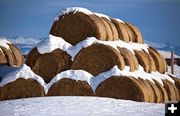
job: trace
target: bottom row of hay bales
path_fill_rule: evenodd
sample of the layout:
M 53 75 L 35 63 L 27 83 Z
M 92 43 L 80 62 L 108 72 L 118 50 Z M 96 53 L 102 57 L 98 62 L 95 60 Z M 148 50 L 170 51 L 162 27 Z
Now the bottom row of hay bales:
M 174 84 L 171 82 L 167 80 L 161 80 L 163 81 L 163 85 L 159 83 L 160 82 L 154 80 L 155 84 L 150 81 L 139 78 L 138 79 L 130 77 L 122 76 L 112 76 L 99 84 L 94 92 L 90 85 L 85 81 L 78 80 L 78 81 L 72 79 L 66 78 L 61 79 L 52 85 L 49 89 L 47 93 L 45 93 L 45 90 L 43 86 L 42 86 L 36 81 L 30 78 L 28 79 L 19 78 L 16 80 L 5 85 L 1 87 L 0 88 L 0 100 L 16 99 L 21 98 L 37 97 L 46 96 L 91 96 L 108 97 L 117 99 L 121 99 L 137 101 L 142 102 L 163 103 L 166 101 L 179 101 L 180 99 L 180 79 L 173 77 L 172 78 L 175 82 Z

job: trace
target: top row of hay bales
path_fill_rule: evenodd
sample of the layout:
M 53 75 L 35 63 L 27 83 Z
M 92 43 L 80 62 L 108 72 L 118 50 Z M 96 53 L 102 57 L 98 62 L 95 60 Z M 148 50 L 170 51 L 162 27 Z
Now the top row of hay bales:
M 103 14 L 98 13 L 94 13 L 88 10 L 89 9 L 79 8 L 67 8 L 58 15 L 49 33 L 55 36 L 61 37 L 66 41 L 71 44 L 74 45 L 78 43 L 88 37 L 95 37 L 100 40 L 107 41 L 112 41 L 121 39 L 122 40 L 126 42 L 129 42 L 144 43 L 144 41 L 140 31 L 136 26 L 130 23 L 119 20 L 121 19 L 112 18 Z

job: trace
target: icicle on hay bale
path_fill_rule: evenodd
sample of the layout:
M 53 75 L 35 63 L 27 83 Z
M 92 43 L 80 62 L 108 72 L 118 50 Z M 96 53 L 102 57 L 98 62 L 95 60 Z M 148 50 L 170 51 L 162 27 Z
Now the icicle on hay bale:
M 148 102 L 153 103 L 157 102 L 156 101 L 156 96 L 154 91 L 149 82 L 141 78 L 138 78 L 139 82 L 145 85 L 143 86 L 145 87 L 147 92 L 145 93 L 148 93 L 148 98 L 149 98 Z
M 150 69 L 150 59 L 144 51 L 140 51 L 134 50 L 135 54 L 136 57 L 140 65 L 143 66 L 143 67 L 146 72 L 151 72 Z
M 99 84 L 96 90 L 96 91 L 95 95 L 98 96 L 103 97 L 107 97 L 119 99 L 131 100 L 135 101 L 146 102 L 147 93 L 144 93 L 144 89 L 142 85 L 133 79 L 128 77 L 122 76 L 123 77 L 114 76 L 112 77 L 107 79 Z
M 130 71 L 132 71 L 132 72 L 138 69 L 139 64 L 135 56 L 132 52 L 125 48 L 122 48 L 118 47 L 118 49 L 120 52 L 120 53 L 124 59 L 126 65 L 129 66 L 130 66 Z
M 94 14 L 88 15 L 82 12 L 68 12 L 70 13 L 59 16 L 58 20 L 55 21 L 51 29 L 50 34 L 54 35 L 55 36 L 61 37 L 66 41 L 71 44 L 74 45 L 78 43 L 88 37 L 95 37 L 100 40 L 105 40 L 106 36 L 106 32 L 105 32 L 103 23 L 96 17 L 98 16 L 92 15 Z
M 158 81 L 154 80 L 153 80 L 160 91 L 161 95 L 158 97 L 159 99 L 157 103 L 164 103 L 165 101 L 169 101 L 168 97 L 167 93 L 168 94 L 167 92 L 163 86 L 164 85 L 161 85 Z
M 46 83 L 50 82 L 50 81 L 54 76 L 60 72 L 65 70 L 70 69 L 71 65 L 71 60 L 70 55 L 69 55 L 64 51 L 59 49 L 55 49 L 55 50 L 49 53 L 42 54 L 37 60 L 35 64 L 32 68 L 32 69 L 34 72 L 42 77 Z
M 21 78 L 17 79 L 17 80 L 12 82 L 5 85 L 1 88 L 1 94 L 2 100 L 17 99 L 22 98 L 37 97 L 44 96 L 45 92 L 44 93 L 44 88 L 36 81 L 32 79 L 26 79 L 28 80 Z
M 129 36 L 127 31 L 125 27 L 125 24 L 124 24 L 120 22 L 115 19 L 112 18 L 111 21 L 115 26 L 117 30 L 119 38 L 120 39 L 126 42 L 129 42 Z
M 2 65 L 7 64 L 7 60 L 5 56 L 5 55 L 1 49 L 0 47 L 0 65 Z
M 14 56 L 11 51 L 3 47 L 1 47 L 2 50 L 5 55 L 8 62 L 8 65 L 13 66 L 16 62 Z
M 101 73 L 109 70 L 115 65 L 116 65 L 122 70 L 124 69 L 125 65 L 123 58 L 116 49 L 113 48 L 113 47 L 102 44 L 96 43 L 97 44 L 92 44 L 92 45 L 86 48 L 81 49 L 77 55 L 76 55 L 74 60 L 72 64 L 72 69 L 77 69 L 84 70 L 95 76 Z
M 141 32 L 140 31 L 136 26 L 130 23 L 127 23 L 126 21 L 126 23 L 131 30 L 134 34 L 133 38 L 134 37 L 133 41 L 134 39 L 134 42 L 141 43 L 143 44 L 144 43 Z
M 168 94 L 168 97 L 169 101 L 178 101 L 179 99 L 178 94 L 179 94 L 177 89 L 174 84 L 167 80 L 163 80 L 164 87 Z
M 11 50 L 13 55 L 14 55 L 16 62 L 16 66 L 21 66 L 24 62 L 24 58 L 19 49 L 12 44 L 8 44 Z
M 64 78 L 60 80 L 53 84 L 48 91 L 47 96 L 92 96 L 94 95 L 93 91 L 91 87 L 86 81 L 82 81 L 78 80 L 78 81 L 72 79 Z
M 104 25 L 106 33 L 106 40 L 109 41 L 107 40 L 112 41 L 113 41 L 113 38 L 114 36 L 111 28 L 107 21 L 103 18 L 99 17 L 99 18 Z
M 149 53 L 152 57 L 154 60 L 156 65 L 157 71 L 161 73 L 165 73 L 165 67 L 163 61 L 163 60 L 160 56 L 160 55 L 156 50 L 151 47 L 150 46 L 148 50 L 149 52 Z
M 26 64 L 32 68 L 35 64 L 38 59 L 41 55 L 38 50 L 37 47 L 36 47 L 32 49 L 28 55 L 26 59 Z

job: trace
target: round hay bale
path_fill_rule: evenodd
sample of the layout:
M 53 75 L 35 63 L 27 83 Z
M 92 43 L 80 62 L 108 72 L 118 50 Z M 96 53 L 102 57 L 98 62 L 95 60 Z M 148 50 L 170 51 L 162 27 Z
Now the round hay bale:
M 147 91 L 146 93 L 148 94 L 148 98 L 149 98 L 148 102 L 153 103 L 157 102 L 156 101 L 156 94 L 154 90 L 151 85 L 152 82 L 145 80 L 141 78 L 138 78 L 139 81 L 143 84 L 144 84 L 145 87 Z
M 179 98 L 180 101 L 180 79 L 173 76 L 170 77 L 176 82 L 174 83 L 178 91 L 179 95 L 178 94 Z
M 118 49 L 120 52 L 120 53 L 124 59 L 125 63 L 125 65 L 130 66 L 130 71 L 132 71 L 132 72 L 138 69 L 138 65 L 139 65 L 137 60 L 134 54 L 129 50 L 125 48 L 122 48 L 118 47 Z
M 147 54 L 149 56 L 151 65 L 150 68 L 151 71 L 157 71 L 156 65 L 154 60 L 151 55 Z
M 112 41 L 113 41 L 113 36 L 114 38 L 112 30 L 110 26 L 107 21 L 103 18 L 97 16 L 101 21 L 104 25 L 106 33 L 106 40 L 109 41 L 107 40 Z
M 102 18 L 108 23 L 111 29 L 113 36 L 113 40 L 118 40 L 119 38 L 117 30 L 115 26 L 111 21 L 104 17 L 100 17 Z
M 129 37 L 129 41 L 132 42 L 136 41 L 135 40 L 135 36 L 131 29 L 128 25 L 124 24 L 124 26 L 127 32 Z
M 162 80 L 164 85 L 164 87 L 166 90 L 168 94 L 169 101 L 178 101 L 179 99 L 178 93 L 179 94 L 177 89 L 173 83 L 167 80 Z
M 111 21 L 115 26 L 117 30 L 119 38 L 124 41 L 127 42 L 129 42 L 129 36 L 127 31 L 125 27 L 125 24 L 124 24 L 120 22 L 115 19 L 112 18 Z
M 64 51 L 59 49 L 55 49 L 55 50 L 49 53 L 42 54 L 37 60 L 35 64 L 32 68 L 32 69 L 36 74 L 41 76 L 44 80 L 46 83 L 50 82 L 50 81 L 54 76 L 60 72 L 65 70 L 70 69 L 71 65 L 71 59 L 70 55 L 69 55 Z
M 47 96 L 92 96 L 94 95 L 93 91 L 91 87 L 86 81 L 82 81 L 78 80 L 78 81 L 72 79 L 64 78 L 60 80 L 53 84 L 48 91 Z
M 3 86 L 1 89 L 1 98 L 2 100 L 17 99 L 22 98 L 37 97 L 43 96 L 45 95 L 44 88 L 36 81 L 32 79 L 26 79 L 28 80 L 21 78 L 20 78 L 16 80 Z
M 87 38 L 88 37 L 96 37 L 96 38 L 101 40 L 105 40 L 106 36 L 106 33 L 103 26 L 105 26 L 100 22 L 102 21 L 98 20 L 97 16 L 93 15 L 88 15 L 84 13 L 80 12 L 70 12 L 70 13 L 62 15 L 59 18 L 59 20 L 55 21 L 52 26 L 50 33 L 51 34 L 55 36 L 61 37 L 66 41 L 71 44 L 74 45 Z
M 129 77 L 124 76 L 118 77 L 120 76 L 112 76 L 99 84 L 96 90 L 96 91 L 95 95 L 98 96 L 103 97 L 107 97 L 119 99 L 132 100 L 134 101 L 147 102 L 147 93 L 144 92 L 144 87 L 136 80 Z
M 134 42 L 141 43 L 143 44 L 144 42 L 142 35 L 139 29 L 134 25 L 130 23 L 126 22 L 126 23 L 132 31 L 133 33 L 134 31 L 134 37 L 135 35 Z
M 1 49 L 1 46 L 0 49 L 0 65 L 3 65 L 8 63 L 5 55 Z
M 32 68 L 36 63 L 36 62 L 41 55 L 38 50 L 36 46 L 35 48 L 32 49 L 28 55 L 26 59 L 26 64 L 31 67 L 31 70 Z
M 150 55 L 151 55 L 154 60 L 156 65 L 157 71 L 161 73 L 165 73 L 165 65 L 164 67 L 163 61 L 160 56 L 160 55 L 154 48 L 150 47 L 149 48 L 148 50 Z
M 6 58 L 8 62 L 8 65 L 13 66 L 16 62 L 15 58 L 11 50 L 6 49 L 6 48 L 1 46 L 1 48 L 3 52 L 4 53 Z
M 150 59 L 147 54 L 143 51 L 139 51 L 135 50 L 134 49 L 135 55 L 140 65 L 143 66 L 143 67 L 146 73 L 147 72 L 151 72 L 150 67 Z
M 12 44 L 8 44 L 11 50 L 13 55 L 14 55 L 16 61 L 15 65 L 16 63 L 16 66 L 20 66 L 23 65 L 24 61 L 24 58 L 20 51 L 17 47 Z
M 161 94 L 159 97 L 159 101 L 156 103 L 164 103 L 165 101 L 169 101 L 166 89 L 162 86 L 164 85 L 161 85 L 158 81 L 154 80 L 153 80 L 158 88 L 160 90 Z
M 95 44 L 91 44 L 93 45 L 89 46 L 86 48 L 81 49 L 79 53 L 76 55 L 74 60 L 72 64 L 72 69 L 79 69 L 84 70 L 95 76 L 101 73 L 110 70 L 113 66 L 117 65 L 122 71 L 124 69 L 125 65 L 123 58 L 116 49 L 113 48 L 113 47 L 102 44 L 97 43 Z
M 147 82 L 151 87 L 153 89 L 155 97 L 154 95 L 155 98 L 154 99 L 155 104 L 156 103 L 160 103 L 162 100 L 162 95 L 161 90 L 155 85 L 157 84 L 150 82 L 152 81 L 146 80 L 144 81 L 148 81 Z

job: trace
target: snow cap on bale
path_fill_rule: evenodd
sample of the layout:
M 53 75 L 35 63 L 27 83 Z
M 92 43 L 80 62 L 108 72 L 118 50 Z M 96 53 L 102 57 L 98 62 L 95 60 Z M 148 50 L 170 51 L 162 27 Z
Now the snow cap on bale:
M 74 7 L 70 8 L 68 8 L 64 10 L 60 13 L 58 15 L 56 18 L 55 22 L 53 24 L 51 29 L 50 34 L 60 37 L 61 37 L 66 41 L 71 44 L 74 45 L 78 43 L 88 37 L 92 37 L 92 36 L 96 37 L 101 40 L 105 40 L 106 38 L 106 34 L 104 26 L 100 19 L 90 11 L 84 8 Z M 58 17 L 60 18 L 57 18 Z
M 27 66 L 28 64 L 34 72 L 39 75 L 44 79 L 46 83 L 50 82 L 51 79 L 57 74 L 62 71 L 69 69 L 69 68 L 71 64 L 71 58 L 66 51 L 71 45 L 63 40 L 62 38 L 49 35 L 49 38 L 46 39 L 41 42 L 34 48 L 32 50 L 28 55 L 26 62 Z
M 39 76 L 32 72 L 32 70 L 28 66 L 24 64 L 22 67 L 17 68 L 17 70 L 6 75 L 5 75 L 0 83 L 1 91 L 1 96 L 3 100 L 6 99 L 15 99 L 20 98 L 33 97 L 44 96 L 45 92 L 44 93 L 45 84 L 44 80 Z
M 63 96 L 61 95 L 70 96 L 90 96 L 94 95 L 94 94 L 91 88 L 91 84 L 90 81 L 93 76 L 89 73 L 85 71 L 81 70 L 69 70 L 62 72 L 54 77 L 48 85 L 47 84 L 46 91 L 47 95 L 51 96 L 58 95 Z
M 23 64 L 24 60 L 23 56 L 18 48 L 10 42 L 4 39 L 1 39 L 0 37 L 0 65 L 4 65 L 17 66 L 21 66 Z

